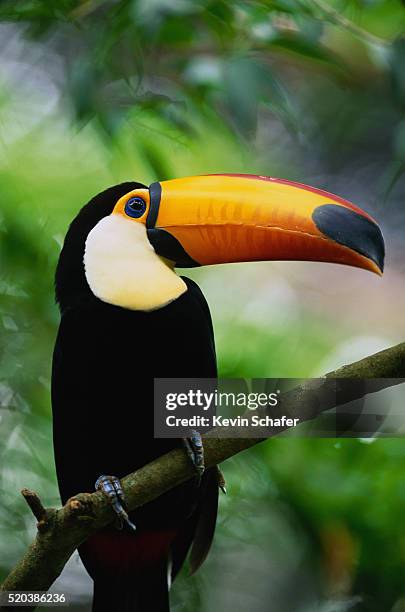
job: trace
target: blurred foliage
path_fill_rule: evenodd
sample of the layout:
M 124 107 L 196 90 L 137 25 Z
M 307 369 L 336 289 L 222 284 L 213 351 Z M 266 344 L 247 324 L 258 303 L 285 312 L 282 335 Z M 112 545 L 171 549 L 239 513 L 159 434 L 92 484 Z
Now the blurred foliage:
M 76 118 L 81 124 L 96 115 L 104 129 L 113 135 L 134 107 L 151 110 L 184 130 L 193 129 L 184 112 L 185 103 L 201 112 L 210 108 L 224 116 L 244 135 L 250 135 L 256 126 L 258 106 L 281 116 L 290 127 L 300 130 L 299 117 L 293 101 L 294 93 L 289 91 L 282 74 L 283 65 L 292 56 L 300 62 L 311 62 L 317 70 L 327 71 L 340 84 L 363 78 L 357 74 L 349 56 L 358 47 L 368 58 L 366 69 L 375 71 L 377 76 L 386 70 L 391 73 L 400 106 L 403 101 L 403 43 L 400 38 L 405 22 L 402 2 L 393 0 L 340 0 L 329 4 L 320 0 L 293 0 L 235 2 L 202 0 L 94 0 L 53 2 L 37 0 L 22 0 L 18 3 L 5 0 L 0 4 L 0 19 L 20 24 L 27 39 L 46 42 L 59 61 L 47 67 L 63 85 L 63 90 L 72 104 Z M 340 44 L 341 36 L 353 36 L 344 46 Z
M 53 296 L 53 272 L 66 227 L 81 205 L 106 186 L 130 178 L 149 182 L 175 176 L 213 172 L 247 172 L 284 176 L 334 190 L 378 214 L 390 239 L 389 265 L 403 277 L 405 257 L 403 196 L 405 187 L 405 7 L 399 0 L 306 0 L 248 1 L 170 0 L 78 1 L 2 0 L 0 10 L 0 346 L 0 579 L 24 551 L 34 531 L 33 519 L 16 493 L 25 485 L 37 490 L 48 505 L 58 503 L 52 455 L 49 389 L 52 347 L 59 318 Z M 329 440 L 276 439 L 227 462 L 225 469 L 230 495 L 222 499 L 218 532 L 212 554 L 202 570 L 193 578 L 181 577 L 172 590 L 173 610 L 213 610 L 231 607 L 237 611 L 263 611 L 263 602 L 270 602 L 277 612 L 324 612 L 356 610 L 401 612 L 405 607 L 405 543 L 401 522 L 405 493 L 405 453 L 402 440 Z M 308 376 L 319 373 L 322 363 L 358 331 L 348 318 L 331 319 L 322 304 L 324 286 L 305 305 L 302 301 L 303 287 L 283 277 L 282 269 L 267 264 L 191 271 L 212 305 L 220 369 L 223 376 Z M 402 328 L 399 320 L 393 338 L 399 341 Z M 335 292 L 343 291 L 344 279 Z
M 373 172 L 375 197 L 382 201 L 390 196 L 404 172 L 405 40 L 405 10 L 401 0 L 267 0 L 230 2 L 226 0 L 91 0 L 58 2 L 39 0 L 3 0 L 0 4 L 0 20 L 3 25 L 3 52 L 18 45 L 20 36 L 26 42 L 16 60 L 28 64 L 22 74 L 25 81 L 36 80 L 29 67 L 45 72 L 48 80 L 58 90 L 60 110 L 69 112 L 76 125 L 83 126 L 94 118 L 107 139 L 114 138 L 129 125 L 145 157 L 161 180 L 167 175 L 167 164 L 161 162 L 150 139 L 137 138 L 139 116 L 146 112 L 165 124 L 166 134 L 174 129 L 185 135 L 194 136 L 200 119 L 225 121 L 245 144 L 253 144 L 264 156 L 284 138 L 289 138 L 291 165 L 295 162 L 294 149 L 308 161 L 303 173 L 305 177 L 316 171 L 310 161 L 321 164 L 327 172 L 358 164 L 359 153 L 373 155 L 369 162 L 379 166 L 378 173 Z M 383 150 L 378 146 L 383 140 L 386 145 Z

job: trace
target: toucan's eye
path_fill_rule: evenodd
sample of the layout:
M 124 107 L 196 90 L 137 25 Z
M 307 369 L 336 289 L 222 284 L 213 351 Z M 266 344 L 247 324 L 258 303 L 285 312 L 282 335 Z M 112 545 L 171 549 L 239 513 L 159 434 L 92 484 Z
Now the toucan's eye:
M 129 216 L 133 218 L 137 218 L 141 217 L 144 213 L 146 209 L 146 202 L 140 197 L 132 197 L 126 202 L 125 207 L 125 213 Z

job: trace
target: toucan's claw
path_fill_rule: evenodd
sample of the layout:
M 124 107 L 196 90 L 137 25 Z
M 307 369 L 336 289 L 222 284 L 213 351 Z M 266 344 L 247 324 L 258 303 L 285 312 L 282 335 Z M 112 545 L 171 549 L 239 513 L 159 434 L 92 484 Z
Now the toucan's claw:
M 227 492 L 226 486 L 226 482 L 223 474 L 221 470 L 217 464 L 216 468 L 217 472 L 217 480 L 218 486 L 225 495 Z
M 187 453 L 195 469 L 198 481 L 198 485 L 200 484 L 202 476 L 205 470 L 204 457 L 204 452 L 202 440 L 201 435 L 197 430 L 192 429 L 190 432 L 190 437 L 183 438 L 184 445 Z
M 125 522 L 131 530 L 136 531 L 136 527 L 130 520 L 125 507 L 125 498 L 120 481 L 116 476 L 101 475 L 97 480 L 95 484 L 95 489 L 104 493 L 108 498 L 113 509 L 117 516 L 117 528 L 122 529 Z

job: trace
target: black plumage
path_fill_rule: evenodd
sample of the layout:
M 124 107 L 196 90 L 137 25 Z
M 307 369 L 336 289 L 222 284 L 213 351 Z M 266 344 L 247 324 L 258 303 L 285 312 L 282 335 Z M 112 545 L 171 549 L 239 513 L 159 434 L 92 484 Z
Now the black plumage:
M 102 473 L 122 477 L 181 444 L 180 440 L 158 439 L 153 438 L 153 377 L 215 377 L 217 372 L 212 324 L 207 303 L 197 284 L 186 277 L 187 291 L 167 306 L 150 312 L 132 311 L 103 302 L 92 293 L 85 276 L 83 258 L 86 238 L 98 221 L 111 213 L 116 202 L 122 195 L 143 185 L 136 183 L 123 183 L 96 196 L 82 209 L 69 228 L 56 271 L 56 297 L 61 309 L 61 320 L 54 352 L 52 386 L 55 460 L 60 491 L 63 502 L 76 493 L 94 490 L 94 483 Z M 218 494 L 215 470 L 207 470 L 200 487 L 193 481 L 183 484 L 130 515 L 138 528 L 135 534 L 125 529 L 121 532 L 111 526 L 98 533 L 79 549 L 86 567 L 95 581 L 94 610 L 168 610 L 167 579 L 169 560 L 174 574 L 178 572 L 193 541 L 192 563 L 196 569 L 208 551 L 215 526 Z

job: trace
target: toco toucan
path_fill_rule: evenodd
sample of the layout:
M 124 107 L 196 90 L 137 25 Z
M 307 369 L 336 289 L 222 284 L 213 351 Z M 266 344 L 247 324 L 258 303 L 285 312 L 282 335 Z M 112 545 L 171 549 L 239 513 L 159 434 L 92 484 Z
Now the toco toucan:
M 214 534 L 218 500 L 218 472 L 210 467 L 201 477 L 188 481 L 127 516 L 118 479 L 182 444 L 182 440 L 158 439 L 153 436 L 153 381 L 155 377 L 217 377 L 213 329 L 208 305 L 196 282 L 176 274 L 175 268 L 224 263 L 266 260 L 299 260 L 341 263 L 383 273 L 384 243 L 380 228 L 368 214 L 340 197 L 298 183 L 256 175 L 218 174 L 156 182 L 149 186 L 130 181 L 107 189 L 89 201 L 80 211 L 69 227 L 58 263 L 55 283 L 61 318 L 53 358 L 52 391 L 55 461 L 62 502 L 80 492 L 93 491 L 95 484 L 109 496 L 124 528 L 106 527 L 88 539 L 78 551 L 94 583 L 93 610 L 146 611 L 162 612 L 169 609 L 168 589 L 188 554 L 194 572 L 206 557 Z M 198 434 L 189 444 L 201 474 Z

